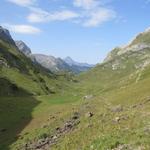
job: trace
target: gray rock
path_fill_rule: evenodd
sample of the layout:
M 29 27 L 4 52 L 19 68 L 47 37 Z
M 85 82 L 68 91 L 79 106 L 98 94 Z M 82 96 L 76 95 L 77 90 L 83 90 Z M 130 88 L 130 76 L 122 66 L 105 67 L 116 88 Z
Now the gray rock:
M 1 26 L 0 27 L 0 39 L 10 44 L 13 44 L 15 47 L 15 43 L 10 34 L 9 31 Z
M 23 53 L 28 56 L 31 54 L 31 49 L 22 41 L 15 41 L 15 43 L 19 50 Z
M 93 117 L 94 113 L 90 112 L 89 112 L 87 113 L 86 114 L 87 119 L 88 118 Z
M 111 149 L 114 150 L 134 150 L 132 146 L 128 144 L 123 144 L 121 145 L 116 146 L 118 147 Z
M 93 98 L 93 95 L 87 95 L 83 97 L 83 99 L 88 100 Z
M 117 123 L 122 119 L 119 117 L 115 117 L 114 122 L 118 122 Z
M 31 56 L 32 60 L 34 60 L 44 67 L 45 68 L 53 72 L 66 71 L 70 71 L 70 69 L 69 65 L 64 62 L 61 58 L 56 58 L 52 56 L 49 56 L 41 54 L 32 54 Z

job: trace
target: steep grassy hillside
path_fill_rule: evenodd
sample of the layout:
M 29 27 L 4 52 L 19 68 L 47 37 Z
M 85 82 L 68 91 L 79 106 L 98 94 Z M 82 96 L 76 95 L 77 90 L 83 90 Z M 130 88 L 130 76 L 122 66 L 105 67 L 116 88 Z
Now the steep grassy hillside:
M 63 80 L 63 74 L 62 76 L 60 75 L 58 76 L 43 68 L 39 65 L 37 64 L 33 64 L 32 61 L 23 54 L 13 45 L 7 43 L 1 40 L 0 41 L 0 78 L 2 82 L 1 81 L 0 89 L 5 89 L 0 91 L 1 96 L 11 95 L 15 95 L 16 91 L 18 96 L 19 95 L 23 95 L 22 91 L 18 92 L 20 88 L 25 90 L 26 92 L 24 94 L 26 95 L 28 91 L 28 94 L 33 95 L 50 94 L 58 91 L 59 89 L 60 88 L 65 86 L 65 77 Z M 8 80 L 9 84 L 7 82 Z
M 17 48 L 13 42 L 7 42 L 6 40 L 0 39 L 0 149 L 5 150 L 9 149 L 10 145 L 17 140 L 19 135 L 22 131 L 34 118 L 32 114 L 37 106 L 39 109 L 39 114 L 43 113 L 44 109 L 43 105 L 49 103 L 45 103 L 47 94 L 48 99 L 56 95 L 56 96 L 60 94 L 60 98 L 62 93 L 71 86 L 69 84 L 73 82 L 73 76 L 68 74 L 64 73 L 58 75 L 54 74 L 40 66 L 38 63 L 34 63 L 21 52 Z M 49 110 L 51 103 L 45 107 Z M 42 118 L 38 114 L 36 118 L 41 118 L 42 123 Z M 40 99 L 40 95 L 43 95 L 43 98 Z M 54 103 L 57 103 L 56 100 L 54 100 Z M 58 104 L 59 102 L 62 100 L 58 100 Z M 41 99 L 43 100 L 41 103 Z M 37 127 L 39 127 L 38 125 L 37 123 Z

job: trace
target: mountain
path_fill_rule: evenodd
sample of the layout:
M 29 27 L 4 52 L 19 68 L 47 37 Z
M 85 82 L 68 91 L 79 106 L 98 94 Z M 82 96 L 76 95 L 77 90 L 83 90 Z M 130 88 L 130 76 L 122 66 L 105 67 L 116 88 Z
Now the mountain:
M 31 55 L 30 55 L 32 59 L 39 63 L 40 64 L 44 67 L 56 73 L 57 72 L 67 71 L 75 73 L 78 73 L 86 71 L 92 68 L 95 65 L 91 65 L 84 63 L 79 63 L 74 61 L 69 57 L 68 57 L 65 59 L 64 60 L 60 58 L 56 58 L 52 56 L 49 56 L 41 54 L 33 54 Z
M 39 64 L 33 61 L 28 57 L 23 52 L 18 49 L 15 43 L 8 30 L 1 27 L 0 30 L 0 149 L 3 150 L 14 149 L 10 146 L 18 139 L 20 132 L 31 122 L 34 117 L 34 111 L 38 109 L 40 113 L 45 111 L 44 107 L 42 109 L 39 107 L 41 103 L 45 103 L 43 106 L 49 106 L 51 98 L 58 94 L 64 93 L 65 89 L 67 88 L 71 89 L 70 85 L 74 82 L 72 74 L 65 74 L 65 73 L 57 75 L 46 69 Z M 40 122 L 44 122 L 41 119 Z M 24 149 L 23 147 L 18 149 Z M 57 98 L 55 103 L 57 103 Z M 19 148 L 14 148 L 15 150 Z M 35 125 L 40 124 L 36 123 Z M 25 47 L 27 46 L 22 46 Z M 53 109 L 56 110 L 58 109 Z
M 92 74 L 93 77 L 96 72 L 97 76 L 99 73 L 100 80 L 104 80 L 102 81 L 105 82 L 107 81 L 103 79 L 111 80 L 112 79 L 111 83 L 112 82 L 114 82 L 120 80 L 120 78 L 124 78 L 126 75 L 128 83 L 133 77 L 136 82 L 142 78 L 142 73 L 149 67 L 150 63 L 150 30 L 148 29 L 143 32 L 137 35 L 130 43 L 125 46 L 121 47 L 117 47 L 112 50 L 107 56 L 102 63 L 98 65 L 87 73 L 88 75 L 88 73 Z M 106 83 L 109 85 L 110 87 L 110 83 Z M 118 85 L 118 84 L 119 83 L 115 84 Z
M 19 50 L 24 53 L 24 54 L 28 56 L 29 55 L 31 54 L 31 49 L 22 41 L 15 41 L 15 43 Z
M 80 63 L 75 61 L 70 57 L 69 56 L 65 58 L 64 61 L 70 66 L 75 66 L 86 67 L 89 68 L 87 67 L 91 68 L 95 66 L 90 64 L 84 63 Z
M 58 72 L 67 71 L 75 73 L 78 73 L 86 71 L 92 68 L 93 66 L 94 68 L 94 65 L 90 65 L 86 63 L 80 63 L 76 62 L 69 57 L 66 57 L 64 60 L 60 58 L 55 58 L 54 56 L 50 56 L 42 54 L 32 54 L 32 52 L 30 48 L 22 41 L 15 41 L 15 43 L 19 50 L 24 53 L 27 57 L 31 58 L 32 61 L 38 63 L 47 69 L 55 73 Z
M 104 62 L 107 62 L 113 59 L 114 59 L 119 56 L 128 52 L 135 52 L 142 51 L 144 49 L 150 48 L 150 29 L 146 29 L 145 31 L 137 35 L 130 43 L 125 46 L 121 47 L 117 47 L 112 50 L 105 59 Z
M 0 27 L 0 39 L 4 39 L 2 40 L 6 42 L 9 44 L 15 45 L 15 43 L 10 34 L 9 31 L 1 26 Z
M 71 70 L 72 70 L 76 73 L 84 72 L 89 70 L 90 69 L 94 67 L 94 65 L 92 65 L 85 63 L 81 63 L 74 61 L 71 57 L 67 57 L 64 59 L 63 60 L 70 66 Z
M 27 150 L 36 149 L 46 150 L 50 149 L 57 150 L 73 150 L 82 149 L 87 150 L 91 149 L 104 150 L 149 150 L 150 148 L 150 89 L 150 33 L 148 29 L 142 33 L 138 34 L 130 43 L 123 47 L 118 47 L 114 49 L 109 53 L 104 62 L 81 74 L 74 76 L 68 73 L 64 74 L 55 74 L 44 68 L 29 57 L 23 54 L 14 44 L 10 44 L 10 38 L 7 42 L 1 38 L 0 43 L 0 149 L 5 150 L 21 150 L 25 149 Z M 46 62 L 52 61 L 51 63 L 58 60 L 50 56 L 42 56 L 38 56 L 40 60 L 47 59 Z M 70 67 L 75 66 L 70 58 L 67 65 Z
M 70 67 L 60 58 L 56 58 L 52 56 L 49 56 L 41 54 L 32 54 L 31 57 L 33 58 L 40 64 L 44 67 L 52 71 L 53 72 L 68 71 L 72 71 Z
M 81 130 L 76 134 L 74 134 L 74 139 L 76 136 L 81 137 L 90 137 L 88 141 L 86 138 L 86 144 L 80 149 L 90 149 L 92 144 L 92 149 L 97 149 L 104 150 L 108 149 L 112 150 L 135 149 L 146 149 L 146 150 L 150 149 L 149 134 L 143 129 L 150 129 L 148 126 L 150 121 L 149 117 L 150 109 L 150 68 L 150 30 L 146 30 L 135 37 L 130 43 L 123 47 L 118 47 L 113 49 L 108 55 L 105 59 L 103 63 L 99 64 L 95 67 L 87 72 L 80 74 L 78 79 L 80 83 L 78 87 L 82 92 L 86 93 L 84 98 L 88 104 L 86 106 L 91 108 L 90 112 L 91 112 L 95 115 L 95 119 L 93 116 L 93 123 L 90 124 L 90 131 L 88 132 L 89 127 L 83 131 Z M 66 145 L 65 140 L 62 143 Z M 87 98 L 89 96 L 94 98 Z M 68 139 L 72 137 L 69 135 Z M 81 136 L 85 133 L 85 136 Z
M 143 70 L 145 70 L 146 67 L 150 65 L 150 30 L 148 29 L 143 32 L 137 35 L 130 43 L 125 46 L 121 47 L 118 47 L 112 50 L 105 59 L 102 65 L 105 65 L 103 66 L 110 64 L 113 71 L 122 69 L 125 70 L 127 69 L 128 71 L 125 72 L 128 72 L 130 70 L 133 75 L 134 70 L 135 71 L 137 72 L 135 74 L 139 77 L 137 77 L 136 81 L 138 81 L 141 75 Z
M 19 95 L 21 96 L 26 95 L 33 95 L 50 94 L 57 91 L 58 90 L 57 86 L 63 86 L 63 84 L 59 81 L 59 77 L 53 73 L 49 70 L 43 67 L 39 64 L 33 61 L 28 57 L 23 54 L 31 54 L 31 50 L 21 41 L 15 42 L 17 43 L 16 45 L 9 32 L 9 31 L 1 27 L 0 30 L 0 84 L 0 96 L 4 96 Z

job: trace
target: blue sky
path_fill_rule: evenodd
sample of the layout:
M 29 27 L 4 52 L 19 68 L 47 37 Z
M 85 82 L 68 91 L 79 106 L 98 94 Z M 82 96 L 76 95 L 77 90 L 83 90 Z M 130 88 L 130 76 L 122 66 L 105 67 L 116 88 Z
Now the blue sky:
M 0 0 L 0 25 L 1 25 L 9 29 L 14 39 L 18 40 L 22 40 L 27 43 L 34 53 L 41 53 L 63 58 L 67 56 L 71 56 L 74 59 L 81 62 L 95 63 L 99 63 L 105 58 L 107 53 L 113 48 L 117 46 L 126 44 L 138 33 L 143 31 L 150 26 L 150 0 Z

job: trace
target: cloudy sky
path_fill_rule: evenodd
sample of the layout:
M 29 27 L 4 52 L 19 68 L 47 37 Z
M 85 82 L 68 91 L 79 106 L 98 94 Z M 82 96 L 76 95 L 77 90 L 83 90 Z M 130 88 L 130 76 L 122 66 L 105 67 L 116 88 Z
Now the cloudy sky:
M 150 0 L 0 0 L 0 25 L 1 25 L 9 29 L 14 39 L 18 40 L 22 40 L 28 44 L 34 53 L 41 53 L 63 58 L 67 56 L 71 56 L 74 59 L 81 62 L 96 63 L 100 62 L 113 47 L 126 44 L 129 41 L 138 33 L 143 31 L 150 26 Z

